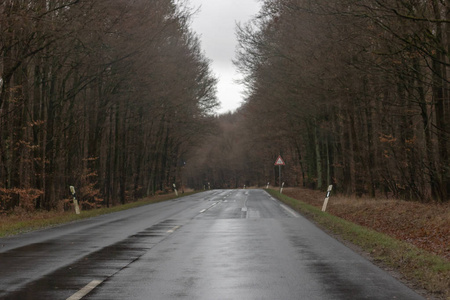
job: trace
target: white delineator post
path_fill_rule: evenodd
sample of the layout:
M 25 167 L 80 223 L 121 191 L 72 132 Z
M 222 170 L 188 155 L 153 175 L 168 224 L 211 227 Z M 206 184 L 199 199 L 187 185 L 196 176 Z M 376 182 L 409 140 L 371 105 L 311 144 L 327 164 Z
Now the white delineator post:
M 75 209 L 76 214 L 80 214 L 80 211 L 78 202 L 76 198 L 76 195 L 74 186 L 70 186 L 70 191 L 73 197 L 73 201 Z
M 177 197 L 178 197 L 178 193 L 175 182 L 173 185 L 174 191 Z
M 324 203 L 322 208 L 322 212 L 325 212 L 326 210 L 329 199 L 333 186 L 334 185 L 329 185 L 327 192 L 326 199 L 325 197 Z
M 284 185 L 286 183 L 283 182 L 280 189 L 280 194 L 282 194 Z
M 268 181 L 266 188 L 267 190 L 269 187 L 269 183 Z

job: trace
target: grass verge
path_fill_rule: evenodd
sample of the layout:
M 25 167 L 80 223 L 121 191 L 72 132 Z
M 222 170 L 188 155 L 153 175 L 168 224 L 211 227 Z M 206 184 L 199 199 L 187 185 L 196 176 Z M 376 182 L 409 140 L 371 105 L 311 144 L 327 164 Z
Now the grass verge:
M 86 219 L 106 214 L 112 213 L 146 205 L 178 198 L 173 194 L 168 194 L 145 198 L 138 201 L 108 208 L 103 208 L 83 211 L 77 216 L 74 212 L 46 212 L 48 211 L 34 212 L 31 214 L 14 214 L 7 216 L 0 217 L 0 237 L 5 237 L 27 232 L 46 228 L 75 221 Z M 194 193 L 194 192 L 182 194 L 183 196 L 187 196 Z
M 312 220 L 322 227 L 341 238 L 352 243 L 371 256 L 375 262 L 392 269 L 398 272 L 409 282 L 420 288 L 424 289 L 430 293 L 435 297 L 442 299 L 450 299 L 450 263 L 443 258 L 416 247 L 406 242 L 400 241 L 378 232 L 355 224 L 322 211 L 318 208 L 282 194 L 274 190 L 267 190 L 270 194 L 289 206 Z

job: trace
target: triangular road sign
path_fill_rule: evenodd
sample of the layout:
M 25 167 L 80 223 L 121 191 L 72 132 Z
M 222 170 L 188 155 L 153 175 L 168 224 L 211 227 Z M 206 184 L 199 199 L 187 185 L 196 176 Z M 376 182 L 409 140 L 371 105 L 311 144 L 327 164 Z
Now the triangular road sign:
M 278 156 L 277 161 L 276 159 L 275 165 L 285 165 L 285 163 L 281 157 L 282 156 Z

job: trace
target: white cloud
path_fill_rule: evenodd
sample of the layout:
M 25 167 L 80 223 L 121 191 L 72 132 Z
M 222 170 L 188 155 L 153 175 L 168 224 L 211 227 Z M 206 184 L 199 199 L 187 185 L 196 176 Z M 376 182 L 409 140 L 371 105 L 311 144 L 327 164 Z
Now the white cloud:
M 191 7 L 196 8 L 201 6 L 200 10 L 193 18 L 192 29 L 201 36 L 202 49 L 205 51 L 207 57 L 212 60 L 212 70 L 219 79 L 218 90 L 218 97 L 222 107 L 218 112 L 221 113 L 234 110 L 239 107 L 243 100 L 243 87 L 234 82 L 239 78 L 232 63 L 235 53 L 237 42 L 235 33 L 236 23 L 245 23 L 258 13 L 260 8 L 260 4 L 258 0 L 190 0 Z

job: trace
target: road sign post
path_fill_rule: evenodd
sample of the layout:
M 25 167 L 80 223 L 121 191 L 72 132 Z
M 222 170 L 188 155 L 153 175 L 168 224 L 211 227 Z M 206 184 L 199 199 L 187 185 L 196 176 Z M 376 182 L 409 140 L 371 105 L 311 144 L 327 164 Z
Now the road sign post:
M 285 165 L 285 163 L 282 158 L 281 155 L 279 155 L 274 165 L 279 167 L 279 181 L 280 191 L 282 191 L 282 183 L 281 179 L 282 181 L 281 170 L 281 166 Z
M 281 165 L 278 165 L 279 169 L 279 186 L 281 187 L 282 174 L 281 171 Z

